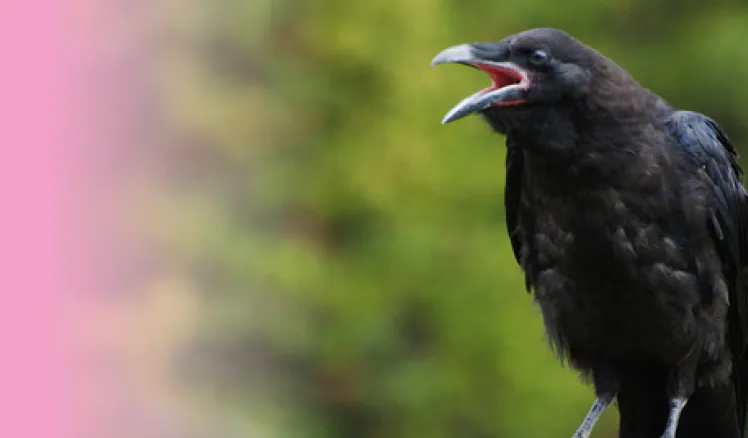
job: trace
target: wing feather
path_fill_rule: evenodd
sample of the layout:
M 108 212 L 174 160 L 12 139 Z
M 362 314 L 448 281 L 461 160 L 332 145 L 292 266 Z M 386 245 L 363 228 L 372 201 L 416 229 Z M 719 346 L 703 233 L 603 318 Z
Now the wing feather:
M 509 235 L 512 248 L 515 258 L 525 272 L 525 287 L 529 293 L 532 289 L 533 268 L 526 265 L 527 259 L 522 254 L 523 240 L 526 234 L 522 227 L 520 219 L 520 208 L 524 163 L 524 154 L 520 146 L 507 139 L 507 145 L 506 168 L 506 178 L 504 198 L 507 231 Z
M 746 273 L 748 262 L 748 195 L 741 181 L 743 173 L 737 161 L 738 155 L 737 149 L 717 123 L 702 114 L 685 111 L 677 111 L 665 122 L 671 134 L 699 168 L 712 182 L 712 202 L 708 207 L 710 211 L 710 226 L 722 263 L 729 290 L 728 335 L 733 361 L 732 379 L 735 387 L 739 422 L 741 431 L 745 431 L 746 407 L 748 400 L 748 283 Z

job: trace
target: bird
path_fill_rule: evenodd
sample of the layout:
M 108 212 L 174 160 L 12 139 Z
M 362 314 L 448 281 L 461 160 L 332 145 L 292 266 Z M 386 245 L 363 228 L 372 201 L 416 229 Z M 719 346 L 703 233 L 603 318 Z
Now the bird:
M 462 64 L 488 73 L 492 84 L 456 104 L 443 118 L 443 125 L 476 114 L 506 140 L 506 181 L 504 191 L 506 227 L 514 257 L 523 273 L 526 289 L 539 309 L 549 344 L 560 360 L 578 371 L 594 389 L 595 400 L 573 438 L 588 438 L 602 413 L 615 404 L 619 414 L 618 434 L 622 438 L 744 438 L 748 395 L 748 288 L 745 268 L 748 263 L 748 199 L 735 145 L 716 121 L 696 111 L 678 109 L 640 83 L 614 61 L 559 28 L 535 28 L 511 35 L 497 42 L 461 44 L 442 50 L 430 64 Z

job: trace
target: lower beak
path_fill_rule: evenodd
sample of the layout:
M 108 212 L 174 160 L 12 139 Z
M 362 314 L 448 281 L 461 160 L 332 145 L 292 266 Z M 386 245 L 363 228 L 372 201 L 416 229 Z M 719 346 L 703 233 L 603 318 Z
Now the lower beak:
M 513 62 L 499 62 L 482 59 L 475 55 L 473 48 L 466 44 L 449 48 L 438 54 L 432 61 L 431 66 L 448 63 L 464 64 L 478 68 L 487 72 L 493 77 L 493 86 L 478 92 L 464 99 L 450 110 L 442 121 L 442 125 L 496 106 L 510 106 L 524 103 L 529 84 L 529 78 L 526 71 Z M 505 83 L 499 83 L 497 80 L 498 74 L 507 77 L 517 78 L 515 82 Z

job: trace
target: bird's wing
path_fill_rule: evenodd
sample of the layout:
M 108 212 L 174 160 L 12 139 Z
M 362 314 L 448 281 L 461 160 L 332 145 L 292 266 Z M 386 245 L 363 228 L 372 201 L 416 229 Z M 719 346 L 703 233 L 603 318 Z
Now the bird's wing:
M 504 198 L 507 231 L 509 235 L 514 255 L 517 262 L 522 265 L 521 249 L 523 244 L 522 240 L 525 233 L 519 231 L 520 221 L 519 215 L 523 173 L 524 155 L 520 146 L 514 143 L 508 137 L 507 142 L 506 171 L 506 178 Z M 524 266 L 526 278 L 526 290 L 531 291 L 531 270 Z
M 746 408 L 748 401 L 748 284 L 745 269 L 748 264 L 748 195 L 741 182 L 743 173 L 737 162 L 737 150 L 723 131 L 714 121 L 703 115 L 693 112 L 677 111 L 666 122 L 671 135 L 676 139 L 681 147 L 701 170 L 712 182 L 713 195 L 709 206 L 711 231 L 722 262 L 729 289 L 728 337 L 733 358 L 733 380 L 736 392 L 739 423 L 743 431 L 745 426 Z

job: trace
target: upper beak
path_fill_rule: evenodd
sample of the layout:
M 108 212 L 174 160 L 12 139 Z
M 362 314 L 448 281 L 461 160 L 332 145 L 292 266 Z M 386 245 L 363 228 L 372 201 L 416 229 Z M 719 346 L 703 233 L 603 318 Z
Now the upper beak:
M 434 57 L 431 63 L 432 68 L 441 64 L 450 63 L 465 63 L 470 64 L 474 62 L 480 62 L 481 60 L 474 52 L 470 44 L 463 44 L 461 45 L 455 46 L 445 49 Z
M 454 63 L 468 65 L 486 71 L 493 78 L 493 86 L 478 92 L 464 99 L 450 110 L 442 121 L 442 125 L 495 106 L 509 106 L 525 102 L 525 96 L 529 86 L 529 75 L 524 69 L 512 62 L 500 62 L 483 59 L 475 53 L 474 47 L 468 44 L 463 44 L 446 49 L 437 55 L 431 62 L 431 67 L 447 63 Z M 517 79 L 507 83 L 507 77 Z

